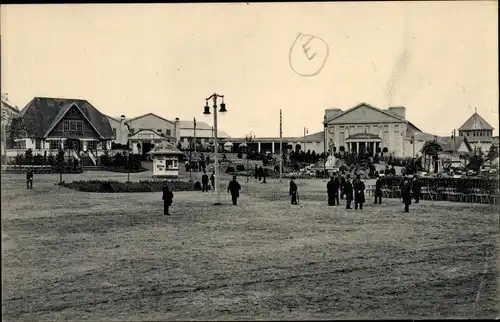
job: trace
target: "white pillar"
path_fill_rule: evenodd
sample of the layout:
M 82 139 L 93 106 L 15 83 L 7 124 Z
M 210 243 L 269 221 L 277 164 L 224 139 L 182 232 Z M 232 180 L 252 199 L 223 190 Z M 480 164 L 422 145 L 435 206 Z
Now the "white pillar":
M 258 142 L 258 153 L 262 152 L 261 151 L 261 142 Z
M 274 142 L 270 142 L 272 143 L 272 154 L 276 153 L 275 152 L 275 146 Z

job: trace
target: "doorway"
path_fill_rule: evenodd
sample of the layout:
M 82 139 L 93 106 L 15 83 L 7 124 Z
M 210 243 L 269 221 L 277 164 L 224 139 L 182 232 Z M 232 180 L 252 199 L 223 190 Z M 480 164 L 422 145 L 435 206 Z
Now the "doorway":
M 154 146 L 155 145 L 149 142 L 143 142 L 142 145 L 142 160 L 147 160 L 149 156 L 148 154 L 153 148 Z

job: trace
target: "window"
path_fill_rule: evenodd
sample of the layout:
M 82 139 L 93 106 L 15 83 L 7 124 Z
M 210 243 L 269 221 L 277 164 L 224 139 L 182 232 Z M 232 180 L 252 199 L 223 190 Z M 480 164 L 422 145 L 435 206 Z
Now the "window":
M 115 136 L 116 138 L 116 133 L 117 129 L 116 128 L 112 128 L 114 138 Z
M 49 148 L 52 150 L 56 150 L 60 149 L 60 141 L 52 140 L 50 140 L 49 143 Z
M 339 140 L 340 142 L 344 142 L 345 138 L 345 134 L 342 130 L 342 132 L 340 132 L 340 136 Z
M 171 130 L 170 129 L 166 129 L 166 134 L 167 136 L 171 136 Z
M 399 129 L 399 125 L 397 124 L 393 126 L 397 129 L 398 127 Z
M 42 143 L 41 139 L 36 139 L 35 145 L 35 149 L 41 149 L 41 143 Z
M 162 129 L 158 129 L 156 130 L 158 133 L 162 133 Z
M 83 122 L 81 121 L 76 121 L 76 123 L 77 131 L 82 132 L 83 130 Z
M 70 121 L 70 131 L 75 131 L 77 130 L 76 123 L 75 121 Z
M 63 130 L 65 131 L 69 131 L 70 129 L 70 124 L 69 126 L 70 122 L 66 120 L 64 121 L 63 122 Z
M 135 131 L 135 129 L 133 128 L 131 128 L 129 129 L 130 133 L 134 133 Z

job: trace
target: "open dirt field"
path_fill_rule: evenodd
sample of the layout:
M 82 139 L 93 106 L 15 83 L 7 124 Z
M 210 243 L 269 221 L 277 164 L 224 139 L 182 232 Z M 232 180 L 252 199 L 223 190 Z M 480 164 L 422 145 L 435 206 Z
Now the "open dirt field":
M 298 181 L 301 206 L 291 206 L 287 197 L 287 182 L 280 183 L 272 180 L 266 185 L 240 179 L 243 189 L 239 206 L 229 205 L 229 195 L 222 193 L 225 204 L 213 207 L 213 193 L 176 192 L 171 217 L 162 216 L 161 193 L 107 194 L 90 194 L 53 186 L 59 175 L 36 175 L 34 190 L 26 190 L 23 175 L 2 175 L 2 316 L 5 321 L 32 320 L 185 320 L 403 318 L 490 318 L 498 316 L 498 208 L 487 205 L 424 201 L 412 207 L 406 215 L 399 200 L 384 200 L 384 205 L 372 205 L 371 200 L 361 212 L 326 206 L 323 180 Z M 66 181 L 105 176 L 126 179 L 124 174 L 86 173 L 80 175 L 64 175 Z M 147 174 L 132 174 L 132 180 L 146 179 Z

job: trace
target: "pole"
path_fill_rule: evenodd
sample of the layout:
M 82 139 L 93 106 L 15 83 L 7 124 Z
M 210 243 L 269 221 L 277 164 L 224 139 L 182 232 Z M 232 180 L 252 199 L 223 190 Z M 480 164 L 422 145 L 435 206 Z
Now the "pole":
M 193 147 L 194 151 L 195 156 L 196 154 L 196 120 L 194 117 L 194 149 Z
M 282 135 L 282 111 L 280 108 L 280 147 L 279 151 L 280 155 L 280 170 L 279 174 L 280 182 L 282 182 L 283 166 L 283 154 L 282 150 L 283 146 Z
M 306 129 L 304 126 L 303 133 L 303 138 L 304 154 L 306 151 L 306 138 L 305 140 L 306 133 Z
M 215 180 L 216 185 L 215 189 L 216 193 L 216 201 L 213 205 L 219 205 L 221 204 L 220 199 L 220 175 L 219 170 L 218 149 L 218 134 L 217 113 L 218 115 L 216 100 L 217 102 L 217 96 L 215 93 L 213 98 L 214 102 L 214 144 L 215 150 L 214 148 L 215 153 L 214 154 L 215 162 L 214 167 L 215 165 Z
M 131 159 L 130 150 L 127 155 L 127 183 L 131 182 L 130 181 L 130 163 Z

